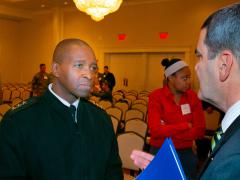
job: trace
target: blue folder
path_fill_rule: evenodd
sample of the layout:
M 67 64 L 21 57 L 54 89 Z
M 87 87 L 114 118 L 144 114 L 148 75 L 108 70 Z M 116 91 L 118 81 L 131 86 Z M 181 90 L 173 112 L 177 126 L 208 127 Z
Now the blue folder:
M 166 138 L 162 146 L 154 158 L 144 171 L 135 179 L 137 180 L 186 180 L 186 176 L 185 175 L 181 164 L 171 139 L 170 138 Z

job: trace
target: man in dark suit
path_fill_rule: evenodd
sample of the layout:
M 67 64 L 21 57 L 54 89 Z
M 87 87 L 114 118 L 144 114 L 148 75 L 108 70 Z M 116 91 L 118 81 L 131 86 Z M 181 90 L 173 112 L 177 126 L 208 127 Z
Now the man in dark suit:
M 226 113 L 221 123 L 222 134 L 218 136 L 219 142 L 215 142 L 214 146 L 200 175 L 200 179 L 204 179 L 208 180 L 215 179 L 240 179 L 240 168 L 239 164 L 240 160 L 240 84 L 240 77 L 240 3 L 237 3 L 216 11 L 210 16 L 207 19 L 202 26 L 196 51 L 196 55 L 199 60 L 195 67 L 195 69 L 199 79 L 200 85 L 199 97 L 215 105 Z
M 74 180 L 78 179 L 97 180 L 123 180 L 121 161 L 118 152 L 118 147 L 116 138 L 111 121 L 106 112 L 85 99 L 88 95 L 92 85 L 93 78 L 96 72 L 97 68 L 96 58 L 92 49 L 86 42 L 78 39 L 65 39 L 59 43 L 56 47 L 53 55 L 52 70 L 54 77 L 53 83 L 49 85 L 43 96 L 33 98 L 21 106 L 7 113 L 4 117 L 0 125 L 0 180 L 7 180 Z
M 110 72 L 108 66 L 104 66 L 104 68 L 103 79 L 108 82 L 111 93 L 112 92 L 114 87 L 116 83 L 116 81 L 113 73 Z
M 219 142 L 214 141 L 215 143 L 215 147 L 212 146 L 212 150 L 199 176 L 199 179 L 206 180 L 217 180 L 240 179 L 240 112 L 240 3 L 236 3 L 219 10 L 215 12 L 203 23 L 196 51 L 196 55 L 199 59 L 195 67 L 196 72 L 198 76 L 200 84 L 199 97 L 204 100 L 209 102 L 226 113 L 221 123 L 222 132 L 218 137 Z M 140 151 L 134 150 L 131 157 L 136 165 L 143 169 L 149 164 L 153 157 L 152 155 Z

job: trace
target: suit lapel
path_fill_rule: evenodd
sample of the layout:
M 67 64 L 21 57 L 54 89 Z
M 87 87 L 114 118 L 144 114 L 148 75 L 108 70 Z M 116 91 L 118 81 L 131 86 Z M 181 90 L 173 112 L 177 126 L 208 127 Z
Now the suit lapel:
M 204 165 L 199 175 L 200 178 L 204 172 L 207 168 L 210 163 L 214 158 L 219 149 L 223 146 L 228 139 L 239 129 L 240 129 L 240 114 L 236 119 L 230 126 L 227 130 L 223 135 L 219 143 L 214 149 L 204 164 Z

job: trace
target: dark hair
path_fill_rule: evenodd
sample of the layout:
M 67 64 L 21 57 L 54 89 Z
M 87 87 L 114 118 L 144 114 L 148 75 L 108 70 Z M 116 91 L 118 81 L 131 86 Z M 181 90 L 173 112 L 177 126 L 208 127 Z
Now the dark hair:
M 106 65 L 105 64 L 104 68 L 108 69 L 108 66 Z
M 42 63 L 38 66 L 41 68 L 46 65 L 43 63 Z
M 204 42 L 206 45 L 208 49 L 208 58 L 210 59 L 214 59 L 218 54 L 220 52 L 227 49 L 227 50 L 231 50 L 234 55 L 235 55 L 237 59 L 240 59 L 240 3 L 237 3 L 223 8 L 215 12 L 206 19 L 201 28 L 202 29 L 206 28 L 207 31 L 206 36 Z
M 182 60 L 178 58 L 174 58 L 170 60 L 168 58 L 164 58 L 161 62 L 162 66 L 166 67 L 165 68 L 165 70 L 169 67 L 175 63 L 179 61 L 180 61 Z

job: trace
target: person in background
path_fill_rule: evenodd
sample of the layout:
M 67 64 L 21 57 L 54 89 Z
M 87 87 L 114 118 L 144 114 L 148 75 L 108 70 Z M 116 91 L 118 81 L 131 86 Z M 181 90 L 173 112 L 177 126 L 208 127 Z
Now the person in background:
M 164 72 L 167 82 L 161 89 L 157 89 L 150 93 L 149 97 L 148 114 L 148 123 L 150 131 L 150 154 L 156 154 L 161 146 L 165 138 L 169 137 L 172 139 L 178 154 L 184 170 L 188 179 L 192 179 L 196 178 L 197 156 L 193 153 L 192 147 L 195 147 L 195 140 L 204 137 L 205 129 L 205 119 L 201 102 L 198 98 L 196 93 L 190 89 L 191 85 L 191 80 L 190 82 L 191 74 L 190 69 L 186 63 L 180 59 L 163 59 L 162 64 L 165 68 L 165 72 Z
M 114 87 L 116 83 L 115 79 L 114 74 L 110 72 L 108 66 L 104 66 L 103 80 L 108 82 L 111 93 L 112 92 Z
M 222 110 L 225 114 L 218 131 L 216 131 L 216 136 L 212 139 L 213 145 L 208 157 L 197 179 L 206 180 L 222 180 L 239 179 L 240 175 L 240 168 L 239 164 L 240 158 L 240 145 L 239 141 L 240 137 L 240 80 L 239 82 L 240 73 L 240 3 L 236 3 L 218 10 L 209 16 L 202 25 L 196 51 L 195 52 L 199 60 L 195 67 L 200 83 L 200 89 L 198 94 L 201 99 L 208 102 Z M 145 168 L 154 157 L 151 155 L 140 151 L 134 150 L 131 156 L 135 164 L 141 168 Z
M 53 56 L 52 67 L 52 72 L 54 76 L 53 83 L 49 85 L 43 96 L 32 98 L 24 104 L 14 110 L 8 112 L 4 117 L 0 125 L 0 180 L 7 180 L 19 179 L 24 180 L 78 180 L 82 179 L 95 180 L 123 180 L 122 166 L 118 151 L 118 146 L 112 123 L 110 118 L 105 111 L 85 99 L 89 94 L 97 68 L 97 64 L 94 52 L 90 46 L 85 42 L 79 39 L 65 39 L 56 46 Z
M 40 64 L 40 72 L 39 72 L 33 77 L 32 84 L 32 90 L 33 96 L 41 96 L 46 90 L 49 84 L 51 83 L 52 79 L 51 75 L 50 74 L 46 72 L 46 65 L 44 64 Z
M 93 78 L 93 85 L 91 91 L 92 95 L 94 93 L 97 93 L 101 91 L 102 78 L 102 74 L 98 71 L 98 68 L 96 74 Z
M 113 102 L 112 92 L 110 90 L 109 83 L 107 81 L 103 81 L 101 85 L 101 90 L 96 92 L 92 92 L 92 95 L 98 97 L 100 97 L 100 100 L 103 100 Z

